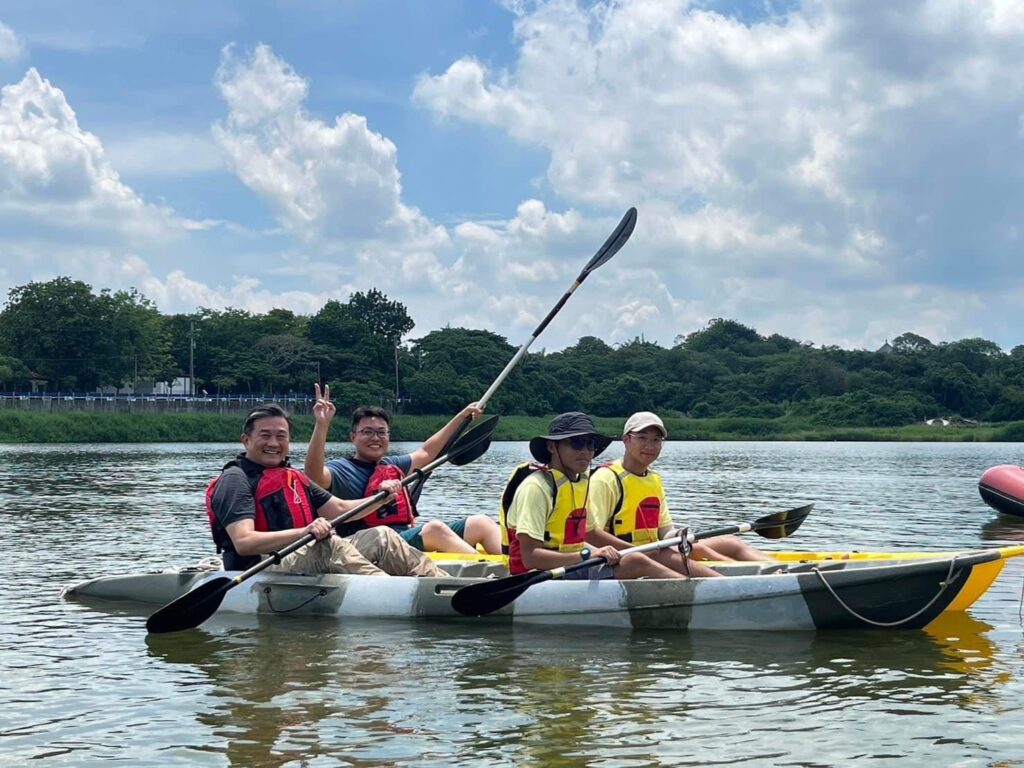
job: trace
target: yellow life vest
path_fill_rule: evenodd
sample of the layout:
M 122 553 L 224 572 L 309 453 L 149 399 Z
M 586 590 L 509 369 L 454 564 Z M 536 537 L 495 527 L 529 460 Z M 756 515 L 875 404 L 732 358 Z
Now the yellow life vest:
M 578 552 L 584 547 L 587 528 L 587 517 L 586 502 L 590 480 L 585 476 L 573 484 L 563 472 L 546 466 L 532 463 L 524 463 L 517 466 L 511 475 L 502 494 L 498 517 L 502 542 L 502 551 L 509 556 L 509 567 L 512 574 L 521 573 L 527 570 L 523 563 L 515 529 L 508 527 L 507 514 L 517 489 L 526 478 L 536 472 L 541 472 L 550 484 L 552 495 L 552 510 L 547 519 L 542 545 L 548 549 L 564 552 Z M 570 492 L 559 492 L 568 484 Z
M 656 541 L 659 537 L 659 525 L 663 492 L 661 481 L 657 473 L 650 471 L 642 476 L 631 473 L 623 467 L 621 459 L 601 466 L 596 471 L 607 470 L 613 472 L 616 478 L 619 491 L 618 501 L 608 523 L 607 531 L 617 537 L 635 545 L 640 545 Z

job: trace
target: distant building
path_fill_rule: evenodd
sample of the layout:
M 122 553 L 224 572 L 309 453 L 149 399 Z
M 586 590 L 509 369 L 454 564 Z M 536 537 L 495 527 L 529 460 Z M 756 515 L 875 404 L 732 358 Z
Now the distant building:
M 163 395 L 187 395 L 192 394 L 189 377 L 177 377 L 169 386 L 167 382 L 156 382 L 153 391 L 154 394 Z
M 176 377 L 173 382 L 156 382 L 151 379 L 140 379 L 134 382 L 130 381 L 126 382 L 120 387 L 109 386 L 96 388 L 96 392 L 105 395 L 130 395 L 134 394 L 145 395 L 191 395 L 188 377 Z
M 884 344 L 879 348 L 876 351 L 877 354 L 891 354 L 894 352 L 893 347 L 889 344 L 887 338 Z

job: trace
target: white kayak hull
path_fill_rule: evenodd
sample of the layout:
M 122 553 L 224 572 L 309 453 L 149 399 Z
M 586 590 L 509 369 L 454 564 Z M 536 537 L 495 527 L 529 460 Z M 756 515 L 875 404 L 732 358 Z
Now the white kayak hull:
M 461 587 L 482 581 L 467 574 L 495 566 L 476 563 L 459 568 L 443 566 L 461 575 L 450 578 L 378 577 L 329 574 L 315 576 L 264 571 L 227 591 L 217 613 L 300 615 L 317 615 L 341 618 L 407 619 L 616 627 L 628 629 L 719 630 L 804 630 L 864 628 L 918 628 L 926 626 L 951 605 L 971 580 L 973 570 L 1012 555 L 1000 550 L 946 553 L 935 559 L 922 559 L 749 565 L 740 575 L 691 580 L 585 581 L 548 581 L 531 588 L 511 604 L 485 617 L 467 619 L 451 608 L 451 596 Z M 156 607 L 178 598 L 208 578 L 225 576 L 224 572 L 188 571 L 98 578 L 75 585 L 64 592 L 67 598 L 112 601 Z

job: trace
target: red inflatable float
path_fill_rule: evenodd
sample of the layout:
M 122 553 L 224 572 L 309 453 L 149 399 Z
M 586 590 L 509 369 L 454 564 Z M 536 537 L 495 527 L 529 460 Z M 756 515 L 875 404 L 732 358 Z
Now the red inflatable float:
M 979 493 L 986 504 L 1002 513 L 1024 517 L 1024 467 L 1012 465 L 999 465 L 986 470 L 979 481 Z

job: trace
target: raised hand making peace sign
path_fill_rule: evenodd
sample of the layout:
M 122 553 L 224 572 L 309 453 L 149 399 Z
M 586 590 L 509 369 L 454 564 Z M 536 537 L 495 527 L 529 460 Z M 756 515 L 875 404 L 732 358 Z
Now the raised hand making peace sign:
M 336 412 L 336 408 L 330 399 L 330 389 L 329 385 L 325 385 L 322 391 L 319 383 L 314 383 L 315 403 L 312 410 L 316 424 L 327 427 L 331 424 Z

